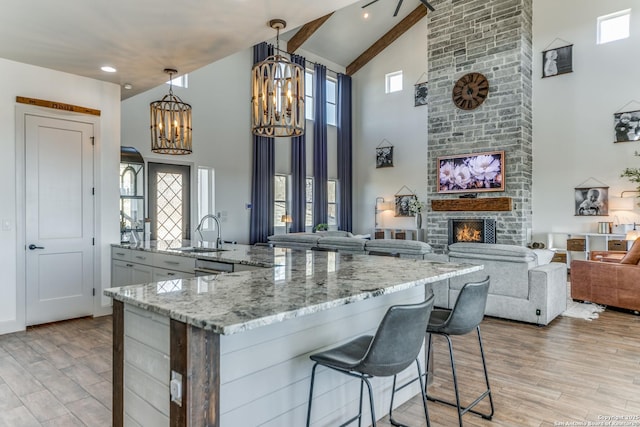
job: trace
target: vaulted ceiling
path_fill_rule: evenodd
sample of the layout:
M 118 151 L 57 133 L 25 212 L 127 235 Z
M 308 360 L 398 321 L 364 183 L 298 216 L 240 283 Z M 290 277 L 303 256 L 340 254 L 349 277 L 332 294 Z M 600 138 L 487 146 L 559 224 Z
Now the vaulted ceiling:
M 307 37 L 298 36 L 305 50 L 347 67 L 379 39 L 386 37 L 382 44 L 388 43 L 394 36 L 390 32 L 412 13 L 414 21 L 421 18 L 415 13 L 426 15 L 426 9 L 419 0 L 405 0 L 394 18 L 398 0 L 380 0 L 362 9 L 371 0 L 219 0 L 204 2 L 200 0 L 183 0 L 179 2 L 164 0 L 112 0 L 105 2 L 70 0 L 55 2 L 49 0 L 7 1 L 0 16 L 0 57 L 121 85 L 131 84 L 132 90 L 122 89 L 122 100 L 166 82 L 165 68 L 175 68 L 182 74 L 195 70 L 257 43 L 274 38 L 274 31 L 266 23 L 272 18 L 283 18 L 289 23 L 282 39 L 291 39 L 306 24 L 335 12 Z M 106 73 L 99 68 L 104 65 L 111 65 L 117 69 L 117 73 Z M 364 12 L 370 13 L 366 20 L 363 16 Z

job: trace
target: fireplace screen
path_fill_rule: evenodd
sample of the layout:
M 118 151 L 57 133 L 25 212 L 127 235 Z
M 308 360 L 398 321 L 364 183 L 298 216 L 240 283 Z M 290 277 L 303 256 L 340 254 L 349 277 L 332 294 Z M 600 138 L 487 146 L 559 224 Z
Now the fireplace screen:
M 487 219 L 449 219 L 448 224 L 448 243 L 450 244 L 458 242 L 481 243 L 496 243 L 495 220 Z

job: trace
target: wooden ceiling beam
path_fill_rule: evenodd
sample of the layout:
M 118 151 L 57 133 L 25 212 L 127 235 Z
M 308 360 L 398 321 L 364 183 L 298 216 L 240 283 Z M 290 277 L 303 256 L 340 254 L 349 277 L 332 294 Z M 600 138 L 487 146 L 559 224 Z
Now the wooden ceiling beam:
M 427 15 L 428 11 L 426 7 L 422 3 L 419 6 L 379 39 L 350 64 L 346 68 L 346 75 L 352 75 L 367 64 L 370 61 L 418 22 Z
M 287 50 L 289 53 L 293 53 L 307 40 L 332 16 L 333 12 L 315 20 L 305 24 L 301 28 L 287 43 Z

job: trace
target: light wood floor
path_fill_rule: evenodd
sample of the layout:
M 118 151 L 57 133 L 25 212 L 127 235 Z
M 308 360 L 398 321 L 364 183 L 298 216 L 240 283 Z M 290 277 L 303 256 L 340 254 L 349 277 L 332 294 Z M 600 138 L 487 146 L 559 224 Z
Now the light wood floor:
M 595 321 L 559 317 L 545 328 L 487 317 L 481 326 L 496 409 L 492 422 L 471 414 L 464 415 L 465 426 L 548 426 L 571 425 L 594 425 L 604 417 L 637 417 L 621 425 L 640 426 L 640 317 L 608 309 Z M 110 425 L 111 387 L 111 317 L 80 319 L 31 328 L 25 332 L 0 336 L 0 426 L 84 426 L 97 427 Z M 463 401 L 470 401 L 472 392 L 479 392 L 482 384 L 479 355 L 474 333 L 461 337 L 454 337 Z M 435 377 L 430 392 L 452 396 L 451 392 L 445 341 L 435 338 Z M 412 426 L 425 426 L 421 402 L 418 396 L 396 410 L 395 416 L 398 420 Z M 454 408 L 430 402 L 429 407 L 433 426 L 454 426 L 458 424 Z M 389 423 L 385 420 L 378 424 L 387 427 Z M 385 408 L 377 408 L 381 414 Z

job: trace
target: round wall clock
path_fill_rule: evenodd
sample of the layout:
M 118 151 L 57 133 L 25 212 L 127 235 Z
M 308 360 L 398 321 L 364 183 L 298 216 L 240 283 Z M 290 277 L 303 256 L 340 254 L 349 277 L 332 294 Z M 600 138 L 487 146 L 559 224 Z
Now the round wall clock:
M 461 77 L 454 86 L 452 93 L 452 97 L 453 101 L 458 108 L 466 110 L 471 110 L 476 108 L 483 103 L 487 97 L 489 90 L 489 83 L 487 79 L 482 73 L 472 72 Z

